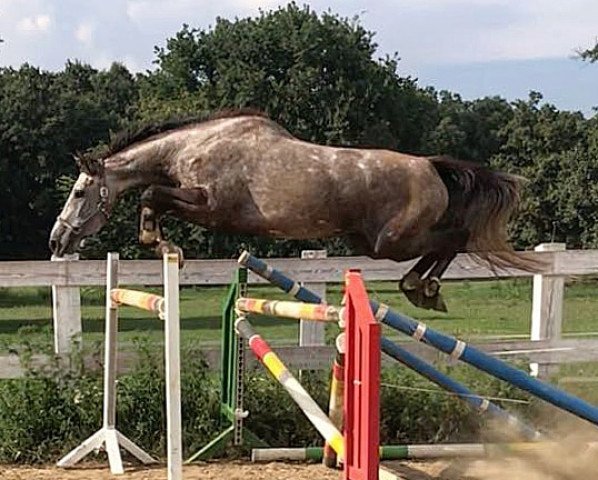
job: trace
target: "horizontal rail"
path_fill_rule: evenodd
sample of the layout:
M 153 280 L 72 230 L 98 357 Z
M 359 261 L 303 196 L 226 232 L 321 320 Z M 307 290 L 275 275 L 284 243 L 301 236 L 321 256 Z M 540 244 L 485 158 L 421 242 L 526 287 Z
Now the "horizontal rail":
M 157 313 L 163 318 L 165 301 L 163 297 L 158 295 L 140 291 L 116 288 L 111 290 L 111 300 L 118 304 L 126 305 Z
M 489 354 L 511 361 L 537 362 L 549 365 L 569 364 L 581 362 L 598 361 L 598 339 L 578 339 L 576 340 L 496 342 L 476 344 L 477 348 Z M 333 346 L 312 346 L 306 347 L 273 345 L 283 362 L 290 368 L 300 370 L 328 370 L 334 359 L 336 350 Z M 451 363 L 451 359 L 425 344 L 408 341 L 399 343 L 403 349 L 437 365 Z M 18 354 L 0 355 L 0 379 L 17 378 L 24 376 Z M 192 357 L 203 356 L 212 370 L 220 369 L 220 349 L 213 347 L 199 347 L 185 350 Z M 132 345 L 123 345 L 119 346 L 118 368 L 120 373 L 129 372 L 137 362 L 138 356 L 132 349 Z M 36 355 L 31 359 L 33 365 L 38 367 L 54 364 L 48 356 Z M 101 364 L 95 356 L 88 356 L 84 361 L 89 369 L 100 368 Z M 260 365 L 255 361 L 252 355 L 247 355 L 248 368 L 256 368 Z M 383 357 L 383 366 L 394 366 L 397 362 Z M 162 347 L 161 343 L 156 342 L 156 351 Z
M 0 287 L 45 286 L 96 286 L 105 285 L 105 260 L 55 261 L 10 261 L 0 262 Z M 345 270 L 349 268 L 360 269 L 365 281 L 393 281 L 399 279 L 414 265 L 414 261 L 397 263 L 389 260 L 373 260 L 367 257 L 332 257 L 325 259 L 267 259 L 270 265 L 300 282 L 341 282 Z M 598 250 L 570 250 L 559 252 L 519 252 L 521 256 L 543 259 L 547 266 L 542 273 L 546 275 L 557 275 L 570 276 L 598 274 Z M 236 260 L 187 260 L 181 269 L 180 285 L 227 285 L 237 265 Z M 513 269 L 493 271 L 473 260 L 465 253 L 455 259 L 443 277 L 448 280 L 530 277 L 531 273 Z M 158 260 L 122 260 L 121 264 L 120 283 L 130 285 L 162 285 L 162 262 Z M 249 284 L 267 283 L 255 275 L 249 275 Z
M 473 457 L 482 457 L 503 456 L 507 454 L 518 454 L 548 452 L 554 451 L 562 445 L 553 441 L 544 441 L 542 442 L 533 442 L 474 444 L 433 444 L 397 445 L 381 446 L 379 452 L 381 460 L 431 459 Z M 308 447 L 306 448 L 260 448 L 252 449 L 251 462 L 295 461 L 303 461 L 308 460 L 321 461 L 323 456 L 323 447 Z M 580 446 L 581 449 L 597 448 L 597 442 L 589 442 Z
M 236 302 L 236 307 L 240 312 L 275 316 L 280 317 L 301 320 L 308 320 L 324 322 L 338 322 L 342 317 L 342 310 L 333 306 L 320 304 L 314 304 L 292 301 L 283 301 L 248 298 L 239 298 Z

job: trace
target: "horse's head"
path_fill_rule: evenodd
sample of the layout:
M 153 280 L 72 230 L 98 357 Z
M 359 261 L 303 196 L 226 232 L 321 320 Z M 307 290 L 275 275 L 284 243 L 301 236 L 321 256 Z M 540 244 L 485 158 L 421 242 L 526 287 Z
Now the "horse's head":
M 114 197 L 111 193 L 106 182 L 106 176 L 102 161 L 85 157 L 80 157 L 76 159 L 80 169 L 80 174 L 73 187 L 66 202 L 51 231 L 49 242 L 49 248 L 56 256 L 60 257 L 67 253 L 74 253 L 82 239 L 97 232 L 106 224 Z

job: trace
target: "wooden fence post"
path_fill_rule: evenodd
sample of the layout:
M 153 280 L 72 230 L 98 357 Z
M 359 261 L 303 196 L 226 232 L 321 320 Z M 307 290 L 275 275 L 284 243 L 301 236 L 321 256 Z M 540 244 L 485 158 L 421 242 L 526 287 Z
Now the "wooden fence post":
M 531 341 L 548 340 L 557 340 L 561 338 L 563 314 L 565 276 L 543 275 L 533 275 L 533 295 L 531 329 Z M 530 363 L 530 374 L 542 378 L 547 378 L 554 372 L 554 368 L 536 363 Z M 566 245 L 562 243 L 544 243 L 535 247 L 535 251 L 544 252 L 557 252 L 566 250 Z
M 69 353 L 73 344 L 80 344 L 82 332 L 80 290 L 79 286 L 58 286 L 52 285 L 52 292 L 53 320 L 54 344 L 54 350 L 56 354 L 62 354 Z M 63 261 L 67 262 L 79 260 L 79 254 L 71 254 L 60 258 L 52 256 L 51 261 Z
M 320 346 L 325 345 L 325 326 L 324 322 L 319 322 L 300 320 L 299 329 L 299 346 Z M 326 283 L 305 283 L 304 286 L 321 297 L 324 304 L 326 300 Z M 301 259 L 323 259 L 327 258 L 327 250 L 303 250 L 301 253 Z

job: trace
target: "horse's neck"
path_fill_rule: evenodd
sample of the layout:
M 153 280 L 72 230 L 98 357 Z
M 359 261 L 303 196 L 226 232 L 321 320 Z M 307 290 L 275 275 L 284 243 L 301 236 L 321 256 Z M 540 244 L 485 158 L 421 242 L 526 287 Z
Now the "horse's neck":
M 132 188 L 148 186 L 152 184 L 158 184 L 169 183 L 170 179 L 165 175 L 169 168 L 165 168 L 168 148 L 166 148 L 157 141 L 148 141 L 118 153 L 106 159 L 105 166 L 105 170 L 107 174 L 111 179 L 112 187 L 119 193 Z

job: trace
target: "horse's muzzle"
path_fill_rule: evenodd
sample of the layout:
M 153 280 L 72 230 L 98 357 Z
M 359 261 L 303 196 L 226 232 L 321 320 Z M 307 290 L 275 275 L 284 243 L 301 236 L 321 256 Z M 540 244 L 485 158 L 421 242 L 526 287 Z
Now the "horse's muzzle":
M 56 221 L 50 234 L 48 245 L 51 252 L 58 257 L 62 257 L 66 253 L 70 253 L 67 251 L 71 246 L 74 239 L 72 238 L 73 234 L 72 230 L 68 228 L 60 221 Z

